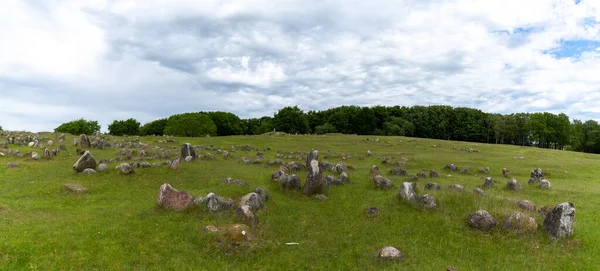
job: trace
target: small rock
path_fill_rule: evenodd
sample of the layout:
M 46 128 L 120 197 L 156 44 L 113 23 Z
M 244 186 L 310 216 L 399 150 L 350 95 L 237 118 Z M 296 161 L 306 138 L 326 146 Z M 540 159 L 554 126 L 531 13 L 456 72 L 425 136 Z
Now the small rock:
M 428 210 L 437 208 L 436 202 L 434 197 L 433 196 L 428 194 L 425 194 L 420 197 L 418 202 L 420 207 Z
M 424 189 L 427 190 L 439 190 L 441 189 L 439 185 L 436 183 L 428 183 L 426 184 Z
M 249 185 L 245 182 L 241 180 L 234 179 L 230 177 L 229 177 L 224 180 L 225 185 L 226 184 L 233 184 L 241 186 L 246 186 Z
M 135 172 L 133 168 L 130 164 L 126 163 L 122 163 L 116 167 L 117 168 L 114 168 L 119 170 L 121 174 L 131 174 L 135 173 Z
M 79 193 L 87 191 L 87 188 L 83 187 L 82 185 L 76 184 L 64 184 L 63 187 L 69 191 Z
M 285 191 L 285 189 L 294 190 L 300 190 L 301 188 L 301 182 L 299 177 L 293 174 L 291 175 L 285 175 L 282 181 L 281 180 L 282 187 Z
M 464 187 L 462 185 L 458 184 L 451 184 L 448 188 L 448 189 L 456 191 L 462 192 L 464 191 Z
M 193 157 L 191 156 L 186 156 L 184 160 L 186 162 L 191 162 L 193 159 Z
M 98 165 L 97 170 L 99 172 L 106 172 L 108 171 L 108 167 L 107 164 L 102 163 Z
M 484 196 L 486 196 L 485 191 L 480 188 L 474 188 L 472 191 L 473 193 L 478 195 L 486 197 Z
M 95 170 L 90 168 L 87 168 L 83 170 L 82 174 L 85 175 L 91 175 L 96 174 L 96 171 Z
M 532 201 L 526 200 L 521 200 L 517 202 L 517 206 L 522 209 L 528 211 L 532 211 L 533 213 L 536 209 L 536 206 Z
M 520 191 L 520 186 L 515 178 L 511 178 L 511 179 L 507 184 L 506 188 L 513 191 Z
M 216 226 L 212 225 L 209 225 L 205 227 L 204 230 L 206 232 L 218 232 L 219 230 Z
M 227 210 L 232 209 L 235 205 L 234 201 L 220 196 L 218 196 L 213 193 L 209 193 L 204 199 L 205 204 L 206 202 L 206 207 L 212 212 L 217 212 L 223 210 Z
M 381 189 L 388 189 L 392 187 L 392 182 L 388 179 L 380 175 L 376 175 L 372 177 L 373 181 L 373 184 L 377 187 Z
M 468 215 L 468 222 L 471 227 L 482 230 L 489 230 L 495 227 L 496 226 L 496 222 L 492 215 L 490 215 L 487 211 L 483 210 L 479 210 L 476 212 Z
M 366 213 L 370 215 L 378 215 L 379 213 L 379 209 L 375 207 L 370 207 L 366 209 Z
M 317 196 L 316 194 L 316 198 L 323 201 L 323 200 L 327 200 L 328 198 L 328 197 L 322 194 L 318 194 Z
M 513 231 L 518 233 L 529 232 L 534 232 L 537 230 L 538 226 L 534 218 L 528 216 L 520 212 L 513 212 L 506 218 L 504 222 L 503 229 Z
M 401 251 L 395 248 L 390 246 L 388 246 L 381 248 L 378 252 L 377 257 L 379 260 L 400 261 L 404 259 L 404 256 Z
M 435 171 L 433 169 L 429 171 L 429 174 L 430 178 L 435 178 L 439 177 L 439 174 Z
M 494 180 L 492 177 L 487 177 L 485 178 L 484 187 L 488 188 L 493 187 L 495 181 Z
M 539 187 L 543 189 L 550 189 L 551 187 L 551 183 L 547 180 L 546 179 L 542 179 L 539 184 Z
M 249 226 L 248 226 L 244 224 L 234 224 L 234 225 L 227 227 L 224 231 L 224 235 L 226 238 L 229 244 L 235 245 L 239 245 L 252 239 Z

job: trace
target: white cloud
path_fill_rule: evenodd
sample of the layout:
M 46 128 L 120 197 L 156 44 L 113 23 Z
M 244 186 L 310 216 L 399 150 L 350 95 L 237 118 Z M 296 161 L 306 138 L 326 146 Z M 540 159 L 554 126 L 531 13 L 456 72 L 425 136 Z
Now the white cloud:
M 564 112 L 573 118 L 600 120 L 595 104 L 600 103 L 600 53 L 594 48 L 560 59 L 546 52 L 561 50 L 561 40 L 600 40 L 600 1 L 583 0 L 578 4 L 571 0 L 491 1 L 461 0 L 448 1 L 428 0 L 321 1 L 213 0 L 202 1 L 66 0 L 25 1 L 7 0 L 0 12 L 0 111 L 3 115 L 0 125 L 8 129 L 50 130 L 62 122 L 81 117 L 96 118 L 105 128 L 112 120 L 133 117 L 143 122 L 181 112 L 221 110 L 234 112 L 242 117 L 257 117 L 271 115 L 283 106 L 297 105 L 306 110 L 323 109 L 346 104 L 371 105 L 415 105 L 441 104 L 476 107 L 485 111 L 503 113 L 537 111 Z

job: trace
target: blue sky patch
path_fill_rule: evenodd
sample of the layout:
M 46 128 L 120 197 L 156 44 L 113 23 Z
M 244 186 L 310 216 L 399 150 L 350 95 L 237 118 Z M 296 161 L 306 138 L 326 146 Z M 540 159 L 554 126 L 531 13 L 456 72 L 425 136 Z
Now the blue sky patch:
M 568 40 L 564 41 L 561 41 L 560 46 L 554 49 L 543 52 L 546 54 L 550 54 L 556 58 L 576 58 L 580 57 L 582 53 L 590 51 L 594 51 L 600 47 L 600 41 L 592 40 Z

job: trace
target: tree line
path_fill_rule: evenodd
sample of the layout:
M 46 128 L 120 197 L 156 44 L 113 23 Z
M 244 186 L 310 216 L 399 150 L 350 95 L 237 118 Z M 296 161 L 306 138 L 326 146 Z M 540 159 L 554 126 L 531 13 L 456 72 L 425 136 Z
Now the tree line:
M 600 153 L 600 126 L 595 120 L 582 121 L 576 119 L 572 121 L 564 113 L 556 114 L 546 112 L 501 114 L 489 113 L 473 108 L 438 105 L 426 106 L 415 105 L 410 107 L 404 106 L 375 106 L 371 107 L 349 106 L 342 106 L 321 111 L 309 111 L 305 112 L 296 106 L 284 107 L 272 116 L 242 119 L 230 112 L 192 112 L 173 115 L 169 117 L 148 122 L 143 125 L 135 119 L 116 120 L 108 126 L 109 134 L 118 136 L 125 135 L 167 135 L 191 137 L 208 136 L 255 135 L 275 131 L 297 134 L 315 134 L 336 133 L 366 135 L 404 136 L 499 144 L 508 144 L 558 149 L 568 149 L 585 152 Z M 81 119 L 60 125 L 58 131 L 76 134 L 83 133 L 91 134 L 99 131 L 100 127 L 97 122 Z

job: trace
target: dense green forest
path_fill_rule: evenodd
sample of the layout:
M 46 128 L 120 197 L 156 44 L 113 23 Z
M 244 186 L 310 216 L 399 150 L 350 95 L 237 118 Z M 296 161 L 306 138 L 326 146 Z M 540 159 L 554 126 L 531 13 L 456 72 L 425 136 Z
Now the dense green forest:
M 377 106 L 371 107 L 343 106 L 321 111 L 311 111 L 305 112 L 296 106 L 289 106 L 281 109 L 271 117 L 241 119 L 233 113 L 225 112 L 198 112 L 178 114 L 141 125 L 136 119 L 116 120 L 108 127 L 110 135 L 149 135 L 202 136 L 252 135 L 275 131 L 304 134 L 342 133 L 346 134 L 403 136 L 501 144 L 511 144 L 544 148 L 563 149 L 595 153 L 600 153 L 600 125 L 595 121 L 570 120 L 567 115 L 544 112 L 534 113 L 493 114 L 484 112 L 478 109 L 438 105 L 428 106 Z M 80 119 L 60 126 L 58 131 L 78 134 L 82 130 L 100 130 L 97 121 L 88 121 L 91 125 L 85 125 L 84 120 Z M 69 126 L 75 129 L 69 131 Z

